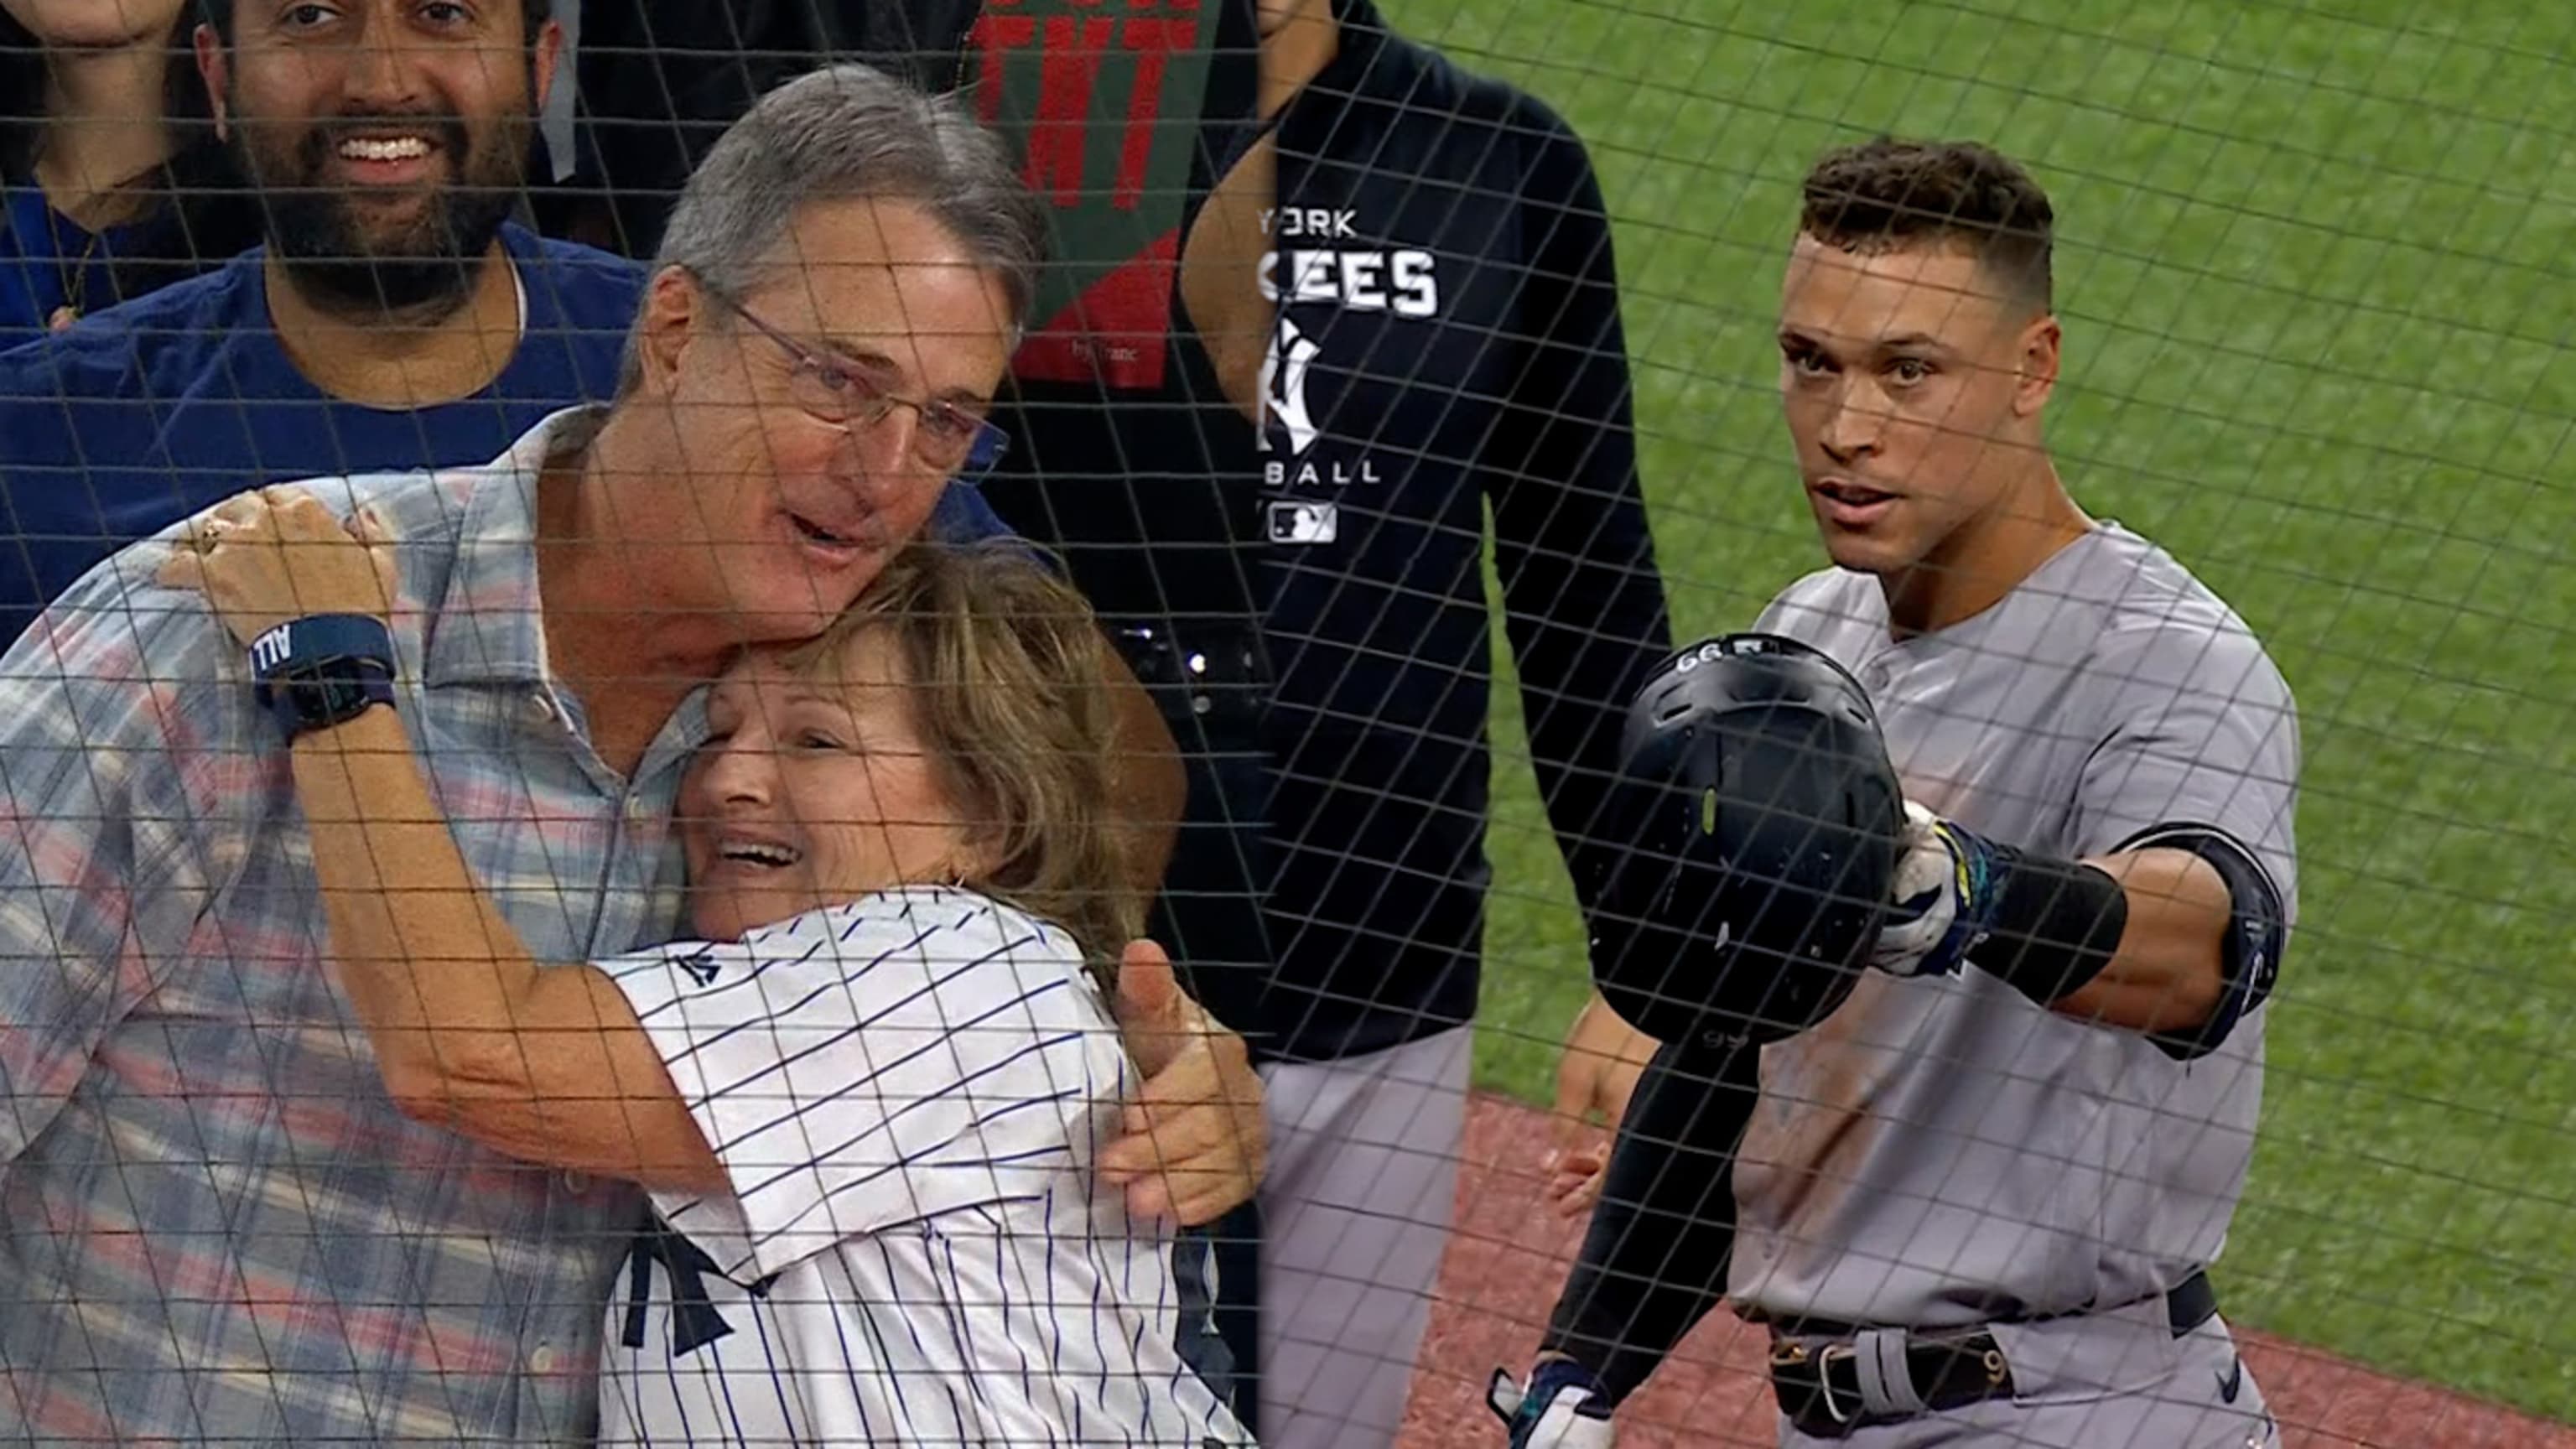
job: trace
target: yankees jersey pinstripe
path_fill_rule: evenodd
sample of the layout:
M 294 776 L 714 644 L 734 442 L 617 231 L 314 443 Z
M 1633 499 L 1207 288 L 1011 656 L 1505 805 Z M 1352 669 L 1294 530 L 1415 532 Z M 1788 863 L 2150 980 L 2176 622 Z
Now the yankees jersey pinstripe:
M 1020 912 L 956 889 L 907 889 L 808 914 L 730 945 L 682 942 L 602 963 L 630 1000 L 733 1184 L 730 1196 L 656 1195 L 611 1303 L 602 1441 L 636 1445 L 1240 1445 L 1251 1441 L 1176 1352 L 1179 1307 L 1166 1232 L 1127 1217 L 1120 1193 L 1093 1185 L 1092 1152 L 1115 1133 L 1131 1072 L 1111 1017 L 1067 935 Z

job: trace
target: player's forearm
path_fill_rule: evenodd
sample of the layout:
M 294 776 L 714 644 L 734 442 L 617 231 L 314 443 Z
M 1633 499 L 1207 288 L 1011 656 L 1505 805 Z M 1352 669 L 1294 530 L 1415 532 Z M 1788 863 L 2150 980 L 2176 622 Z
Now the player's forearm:
M 1759 1091 L 1758 1050 L 1696 1051 L 1669 1043 L 1660 1049 L 1642 1077 L 1618 1132 L 1585 1240 L 1541 1340 L 1541 1356 L 1569 1357 L 1593 1372 L 1614 1404 L 1648 1379 L 1665 1357 L 1723 1297 L 1735 1226 L 1732 1167 Z
M 2232 902 L 2225 882 L 2204 859 L 2182 850 L 2147 849 L 2088 860 L 2119 883 L 2126 901 L 2126 918 L 2115 955 L 2092 981 L 2051 1003 L 2050 1009 L 2072 1018 L 2142 1032 L 2182 1032 L 2206 1022 L 2224 992 L 2223 946 L 2232 918 Z
M 1882 930 L 1876 960 L 1901 974 L 1956 971 L 1962 959 L 2011 985 L 2028 1000 L 2070 1018 L 2186 1044 L 2195 1032 L 2222 1039 L 2247 993 L 2231 978 L 2236 956 L 2250 956 L 2243 969 L 2258 973 L 2275 912 L 2261 870 L 2232 841 L 2199 827 L 2174 826 L 2140 847 L 2076 860 L 2027 851 L 1993 840 L 1912 804 L 1897 888 L 1900 902 L 1933 901 Z M 1927 895 L 1924 872 L 1942 885 Z

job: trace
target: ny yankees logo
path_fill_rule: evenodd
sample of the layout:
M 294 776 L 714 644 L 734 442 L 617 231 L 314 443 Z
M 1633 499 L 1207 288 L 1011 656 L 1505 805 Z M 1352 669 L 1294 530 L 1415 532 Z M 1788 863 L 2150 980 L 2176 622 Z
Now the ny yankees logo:
M 1264 415 L 1260 449 L 1269 451 L 1268 422 L 1273 415 L 1288 429 L 1291 453 L 1302 454 L 1315 442 L 1319 431 L 1311 420 L 1306 397 L 1306 380 L 1313 361 L 1320 355 L 1320 347 L 1306 337 L 1287 316 L 1280 316 L 1273 344 L 1259 373 Z

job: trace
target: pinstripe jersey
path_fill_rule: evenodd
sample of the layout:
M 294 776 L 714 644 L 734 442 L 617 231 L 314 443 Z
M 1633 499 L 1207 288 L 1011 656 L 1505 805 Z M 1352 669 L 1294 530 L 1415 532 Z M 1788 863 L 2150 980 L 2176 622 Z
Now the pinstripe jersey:
M 639 1445 L 1234 1445 L 1250 1440 L 1180 1358 L 1168 1235 L 1127 1217 L 1120 1194 L 1096 1187 L 1088 1168 L 1095 1147 L 1115 1135 L 1130 1070 L 1111 1016 L 1064 933 L 972 893 L 920 887 L 814 912 L 725 945 L 683 942 L 603 964 L 632 1003 L 733 1184 L 721 1197 L 658 1193 L 612 1306 L 603 1441 Z
M 386 1094 L 366 1035 L 323 969 L 324 921 L 282 732 L 254 707 L 243 656 L 197 595 L 150 584 L 166 547 L 146 541 L 94 570 L 0 660 L 0 1141 L 0 1441 L 525 1444 L 577 1440 L 595 1419 L 600 1307 L 643 1195 L 515 1161 L 403 1116 Z M 630 779 L 608 770 L 588 744 L 579 703 L 550 679 L 543 664 L 531 513 L 539 465 L 578 415 L 558 413 L 492 465 L 315 484 L 326 504 L 377 503 L 398 546 L 399 703 L 466 860 L 539 960 L 590 960 L 670 937 L 676 925 L 680 868 L 665 825 L 679 772 L 704 729 L 694 707 L 674 715 Z

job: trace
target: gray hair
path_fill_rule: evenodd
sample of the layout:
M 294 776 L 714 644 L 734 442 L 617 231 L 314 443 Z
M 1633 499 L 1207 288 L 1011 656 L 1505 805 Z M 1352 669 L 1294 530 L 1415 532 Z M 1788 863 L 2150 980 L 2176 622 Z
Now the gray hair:
M 1038 272 L 1046 253 L 1047 221 L 1043 207 L 1019 178 L 1003 143 L 952 97 L 932 97 L 877 69 L 849 62 L 809 72 L 772 89 L 725 132 L 688 180 L 668 221 L 652 270 L 678 266 L 736 297 L 749 290 L 804 204 L 866 198 L 909 201 L 921 206 L 1002 282 L 1009 307 L 1008 327 L 1015 343 L 1034 303 Z M 625 350 L 617 394 L 625 397 L 641 381 L 641 311 Z

